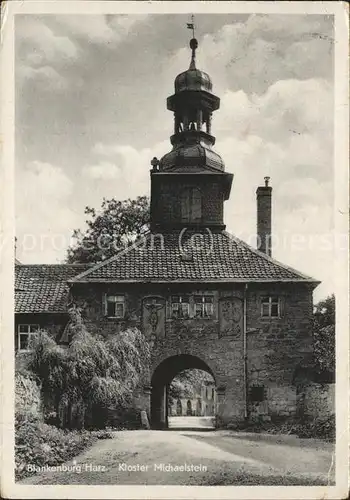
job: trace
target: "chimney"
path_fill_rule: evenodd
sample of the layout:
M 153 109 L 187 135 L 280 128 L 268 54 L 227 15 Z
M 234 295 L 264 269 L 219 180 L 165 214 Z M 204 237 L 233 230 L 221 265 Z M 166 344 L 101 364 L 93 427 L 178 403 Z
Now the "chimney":
M 265 182 L 265 186 L 259 186 L 256 191 L 257 201 L 257 249 L 271 257 L 271 215 L 272 211 L 271 209 L 272 187 L 269 186 L 270 177 L 264 177 Z

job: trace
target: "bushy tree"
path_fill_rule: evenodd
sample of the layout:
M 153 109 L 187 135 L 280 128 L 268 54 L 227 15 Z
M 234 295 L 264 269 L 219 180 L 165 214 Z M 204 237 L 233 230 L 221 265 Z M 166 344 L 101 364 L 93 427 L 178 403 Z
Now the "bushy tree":
M 334 380 L 335 372 L 335 296 L 333 294 L 325 299 L 317 303 L 314 310 L 313 332 L 314 334 L 314 346 L 315 368 L 317 377 L 325 381 L 330 382 Z
M 57 411 L 60 404 L 65 404 L 70 408 L 74 406 L 80 409 L 80 418 L 75 422 L 70 422 L 71 427 L 84 427 L 86 423 L 86 418 L 90 417 L 94 409 L 98 409 L 101 426 L 108 407 L 125 407 L 130 400 L 130 395 L 142 379 L 148 369 L 150 354 L 149 346 L 144 336 L 135 328 L 127 330 L 107 339 L 90 334 L 83 323 L 79 310 L 73 308 L 70 312 L 71 320 L 72 341 L 68 347 L 59 346 L 46 332 L 40 332 L 32 342 L 33 351 L 29 366 L 33 373 L 39 378 L 44 395 L 54 395 Z
M 67 255 L 67 263 L 94 263 L 102 261 L 115 255 L 120 249 L 124 248 L 130 244 L 139 236 L 148 229 L 150 216 L 149 203 L 149 198 L 145 196 L 140 196 L 133 200 L 129 199 L 121 201 L 113 198 L 108 200 L 104 198 L 99 212 L 88 206 L 85 209 L 85 215 L 89 216 L 86 221 L 87 227 L 85 233 L 78 229 L 73 232 L 74 245 L 68 248 Z

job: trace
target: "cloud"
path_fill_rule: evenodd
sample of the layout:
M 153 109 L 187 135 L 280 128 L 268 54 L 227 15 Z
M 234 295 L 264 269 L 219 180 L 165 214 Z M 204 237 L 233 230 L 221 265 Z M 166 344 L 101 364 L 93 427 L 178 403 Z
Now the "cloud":
M 97 162 L 93 164 L 84 166 L 83 173 L 89 178 L 99 182 L 99 192 L 103 192 L 106 197 L 115 197 L 119 199 L 124 199 L 141 195 L 149 195 L 150 183 L 150 176 L 149 172 L 151 168 L 150 160 L 155 156 L 160 157 L 169 150 L 169 145 L 168 141 L 164 141 L 156 144 L 151 148 L 144 148 L 139 150 L 130 145 L 96 143 L 92 149 L 93 154 L 97 157 Z
M 148 16 L 147 14 L 131 15 L 93 15 L 89 14 L 84 16 L 80 15 L 61 15 L 56 17 L 54 21 L 64 31 L 79 39 L 88 40 L 90 44 L 104 44 L 107 48 L 110 44 L 113 46 L 123 40 L 137 24 L 143 22 Z
M 217 147 L 223 148 L 227 151 L 231 148 L 235 152 L 227 155 L 228 169 L 234 172 L 244 164 L 245 175 L 251 175 L 260 172 L 260 178 L 265 172 L 279 182 L 294 175 L 298 178 L 312 175 L 322 183 L 332 175 L 333 154 L 333 111 L 332 88 L 327 81 L 316 79 L 302 81 L 294 80 L 285 80 L 274 83 L 263 96 L 255 95 L 250 96 L 242 91 L 235 92 L 226 91 L 221 102 L 221 109 L 213 120 L 213 131 L 219 138 Z
M 68 80 L 63 76 L 58 73 L 53 67 L 49 66 L 44 66 L 36 68 L 30 66 L 22 65 L 17 70 L 17 74 L 22 82 L 29 81 L 35 82 L 35 85 L 39 86 L 41 90 L 45 89 L 48 90 L 65 91 L 68 87 Z
M 82 222 L 82 215 L 75 213 L 69 206 L 68 201 L 73 192 L 73 183 L 60 167 L 38 161 L 34 161 L 27 164 L 16 177 L 16 231 L 18 255 L 20 261 L 24 255 L 24 263 L 38 262 L 49 263 L 62 259 L 69 244 L 72 230 Z
M 331 16 L 295 15 L 251 15 L 245 23 L 237 23 L 224 26 L 215 34 L 205 35 L 200 42 L 198 53 L 201 67 L 213 75 L 220 75 L 219 79 L 214 82 L 220 90 L 227 88 L 234 90 L 242 90 L 248 94 L 263 94 L 276 81 L 287 79 L 304 80 L 314 78 L 332 79 L 333 75 L 332 69 L 333 61 L 333 30 Z
M 83 171 L 86 175 L 92 179 L 109 180 L 115 180 L 121 177 L 122 170 L 115 164 L 106 162 L 102 162 L 95 165 L 91 165 L 84 167 Z
M 68 62 L 76 59 L 79 53 L 78 48 L 69 36 L 57 34 L 46 24 L 45 24 L 38 18 L 32 15 L 19 16 L 19 18 L 16 24 L 16 43 L 18 43 L 18 51 L 21 61 L 37 66 L 47 65 L 49 63 L 54 63 L 60 60 Z

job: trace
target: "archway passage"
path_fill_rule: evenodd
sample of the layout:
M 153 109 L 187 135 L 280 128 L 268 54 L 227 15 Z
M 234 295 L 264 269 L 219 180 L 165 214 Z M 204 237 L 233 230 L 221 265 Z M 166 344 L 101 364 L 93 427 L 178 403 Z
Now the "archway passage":
M 169 414 L 173 412 L 175 416 L 179 417 L 179 401 L 181 395 L 174 401 L 170 401 L 169 396 L 170 386 L 174 378 L 182 372 L 195 369 L 203 371 L 210 375 L 211 386 L 215 388 L 215 377 L 208 365 L 198 357 L 186 354 L 173 356 L 166 359 L 158 365 L 153 374 L 151 383 L 152 387 L 151 404 L 151 422 L 152 428 L 159 429 L 168 428 Z M 197 413 L 199 407 L 205 409 L 206 405 L 202 405 L 203 390 L 198 388 L 197 393 L 194 391 L 193 396 L 193 400 L 188 404 L 189 398 L 185 395 L 181 405 L 182 409 L 182 414 L 189 416 L 191 408 L 191 416 Z M 198 398 L 201 398 L 201 405 L 197 404 Z M 212 411 L 214 416 L 215 410 Z

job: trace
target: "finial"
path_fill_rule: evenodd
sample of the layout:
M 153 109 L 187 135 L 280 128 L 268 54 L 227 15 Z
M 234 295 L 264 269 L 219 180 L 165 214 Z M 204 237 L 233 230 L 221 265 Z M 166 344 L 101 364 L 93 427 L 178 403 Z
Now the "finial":
M 265 186 L 266 187 L 270 186 L 269 185 L 269 182 L 270 178 L 271 177 L 267 176 L 265 178 L 264 176 Z
M 152 170 L 155 171 L 157 170 L 160 162 L 159 161 L 157 157 L 153 157 L 153 158 L 150 163 L 151 163 L 152 167 L 153 167 Z
M 189 69 L 192 70 L 196 69 L 195 60 L 195 52 L 198 46 L 198 42 L 196 38 L 195 37 L 195 32 L 194 15 L 192 15 L 191 18 L 192 23 L 187 23 L 187 28 L 192 30 L 192 38 L 190 41 L 190 47 L 192 50 L 192 55 Z

